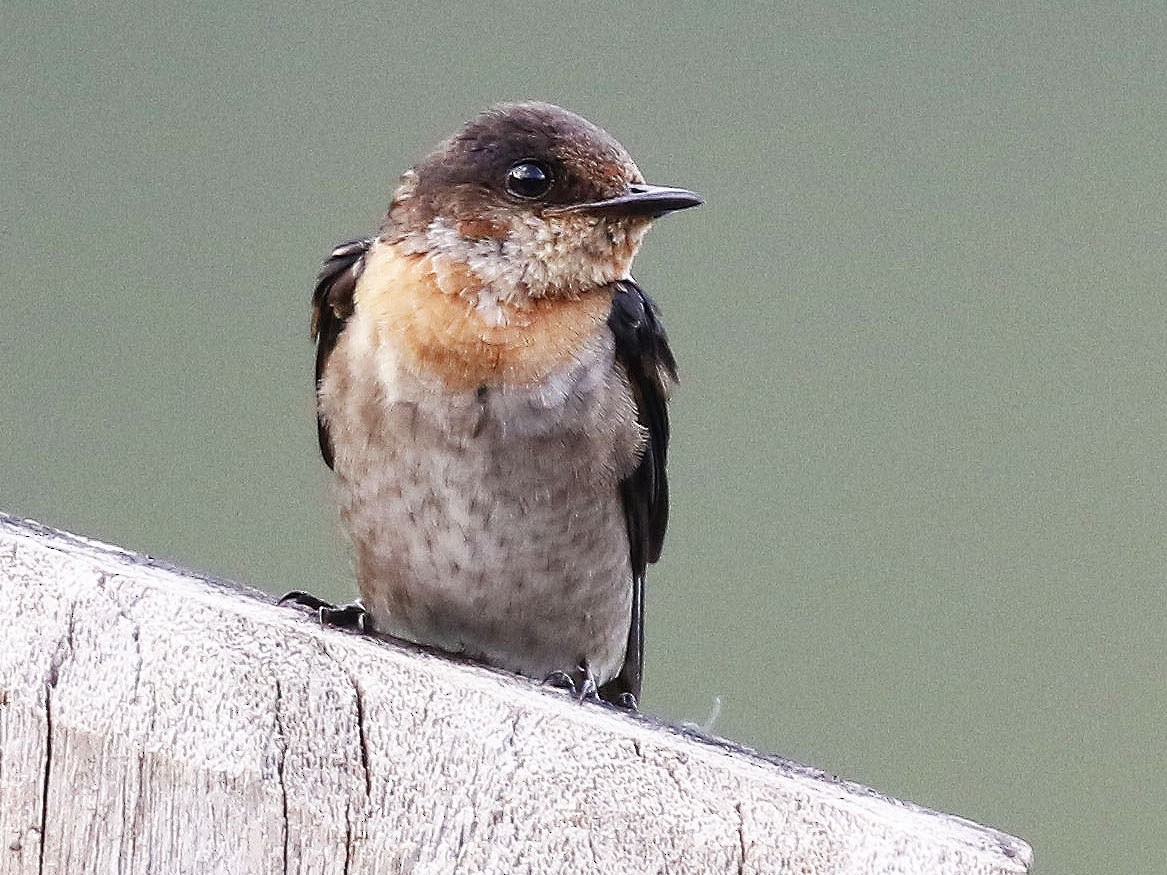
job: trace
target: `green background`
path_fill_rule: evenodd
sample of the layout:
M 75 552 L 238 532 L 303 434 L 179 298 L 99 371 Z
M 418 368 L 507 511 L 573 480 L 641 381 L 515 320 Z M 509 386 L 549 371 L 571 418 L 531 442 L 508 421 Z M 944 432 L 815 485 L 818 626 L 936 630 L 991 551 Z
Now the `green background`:
M 523 96 L 563 103 L 614 132 L 652 181 L 697 189 L 707 206 L 663 220 L 649 237 L 635 273 L 662 306 L 684 377 L 674 403 L 674 515 L 665 557 L 650 577 L 646 710 L 702 722 L 721 697 L 720 733 L 1021 835 L 1035 844 L 1042 872 L 1160 872 L 1167 853 L 1165 510 L 1167 9 L 1161 4 L 621 4 L 335 5 L 7 2 L 0 7 L 4 118 L 0 128 L 0 385 L 3 391 L 0 508 L 276 591 L 301 587 L 343 598 L 354 592 L 314 435 L 306 299 L 320 259 L 333 243 L 375 229 L 399 173 L 486 104 Z

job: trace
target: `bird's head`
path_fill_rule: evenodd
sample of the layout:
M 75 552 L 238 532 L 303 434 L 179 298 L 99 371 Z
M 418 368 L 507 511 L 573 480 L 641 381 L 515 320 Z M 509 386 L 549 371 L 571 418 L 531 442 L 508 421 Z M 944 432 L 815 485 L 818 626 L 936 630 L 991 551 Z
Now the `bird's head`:
M 652 220 L 668 212 L 699 205 L 703 200 L 691 191 L 648 184 L 624 148 L 605 131 L 577 115 L 549 103 L 525 102 L 499 105 L 478 116 L 403 176 L 381 231 L 381 237 L 410 251 L 461 265 L 502 298 L 512 300 L 553 295 L 577 295 L 627 277 L 634 256 Z

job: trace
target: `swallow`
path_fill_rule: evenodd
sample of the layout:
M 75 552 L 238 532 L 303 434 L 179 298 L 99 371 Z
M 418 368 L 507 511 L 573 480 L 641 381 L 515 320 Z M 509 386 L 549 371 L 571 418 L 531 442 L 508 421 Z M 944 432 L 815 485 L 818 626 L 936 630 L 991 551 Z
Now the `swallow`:
M 633 259 L 654 218 L 703 203 L 691 190 L 648 184 L 626 151 L 607 131 L 551 103 L 525 102 L 497 105 L 473 119 L 403 176 L 376 236 L 345 242 L 327 256 L 313 293 L 311 331 L 316 347 L 316 400 L 320 452 L 334 475 L 341 519 L 353 546 L 363 623 L 374 631 L 540 680 L 564 680 L 580 693 L 634 708 L 642 690 L 645 567 L 659 559 L 668 518 L 668 398 L 678 372 L 657 308 L 629 273 Z M 320 601 L 296 592 L 297 600 L 319 608 Z

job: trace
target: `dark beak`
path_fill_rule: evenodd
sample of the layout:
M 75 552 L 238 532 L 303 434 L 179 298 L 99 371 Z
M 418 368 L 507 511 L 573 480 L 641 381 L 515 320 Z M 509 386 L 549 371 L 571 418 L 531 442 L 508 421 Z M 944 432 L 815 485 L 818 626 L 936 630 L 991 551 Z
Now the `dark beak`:
M 705 201 L 692 191 L 677 188 L 644 184 L 633 184 L 626 193 L 609 199 L 551 208 L 548 212 L 579 212 L 602 215 L 659 217 L 668 213 L 701 205 Z

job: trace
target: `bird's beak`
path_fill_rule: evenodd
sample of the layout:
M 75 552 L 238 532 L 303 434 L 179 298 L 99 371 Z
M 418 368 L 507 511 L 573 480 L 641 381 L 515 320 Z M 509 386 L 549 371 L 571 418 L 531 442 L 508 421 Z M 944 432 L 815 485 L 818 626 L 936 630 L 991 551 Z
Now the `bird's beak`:
M 602 200 L 550 208 L 547 212 L 564 213 L 585 213 L 603 215 L 659 217 L 668 213 L 704 204 L 703 198 L 691 191 L 679 188 L 634 183 L 625 194 Z

